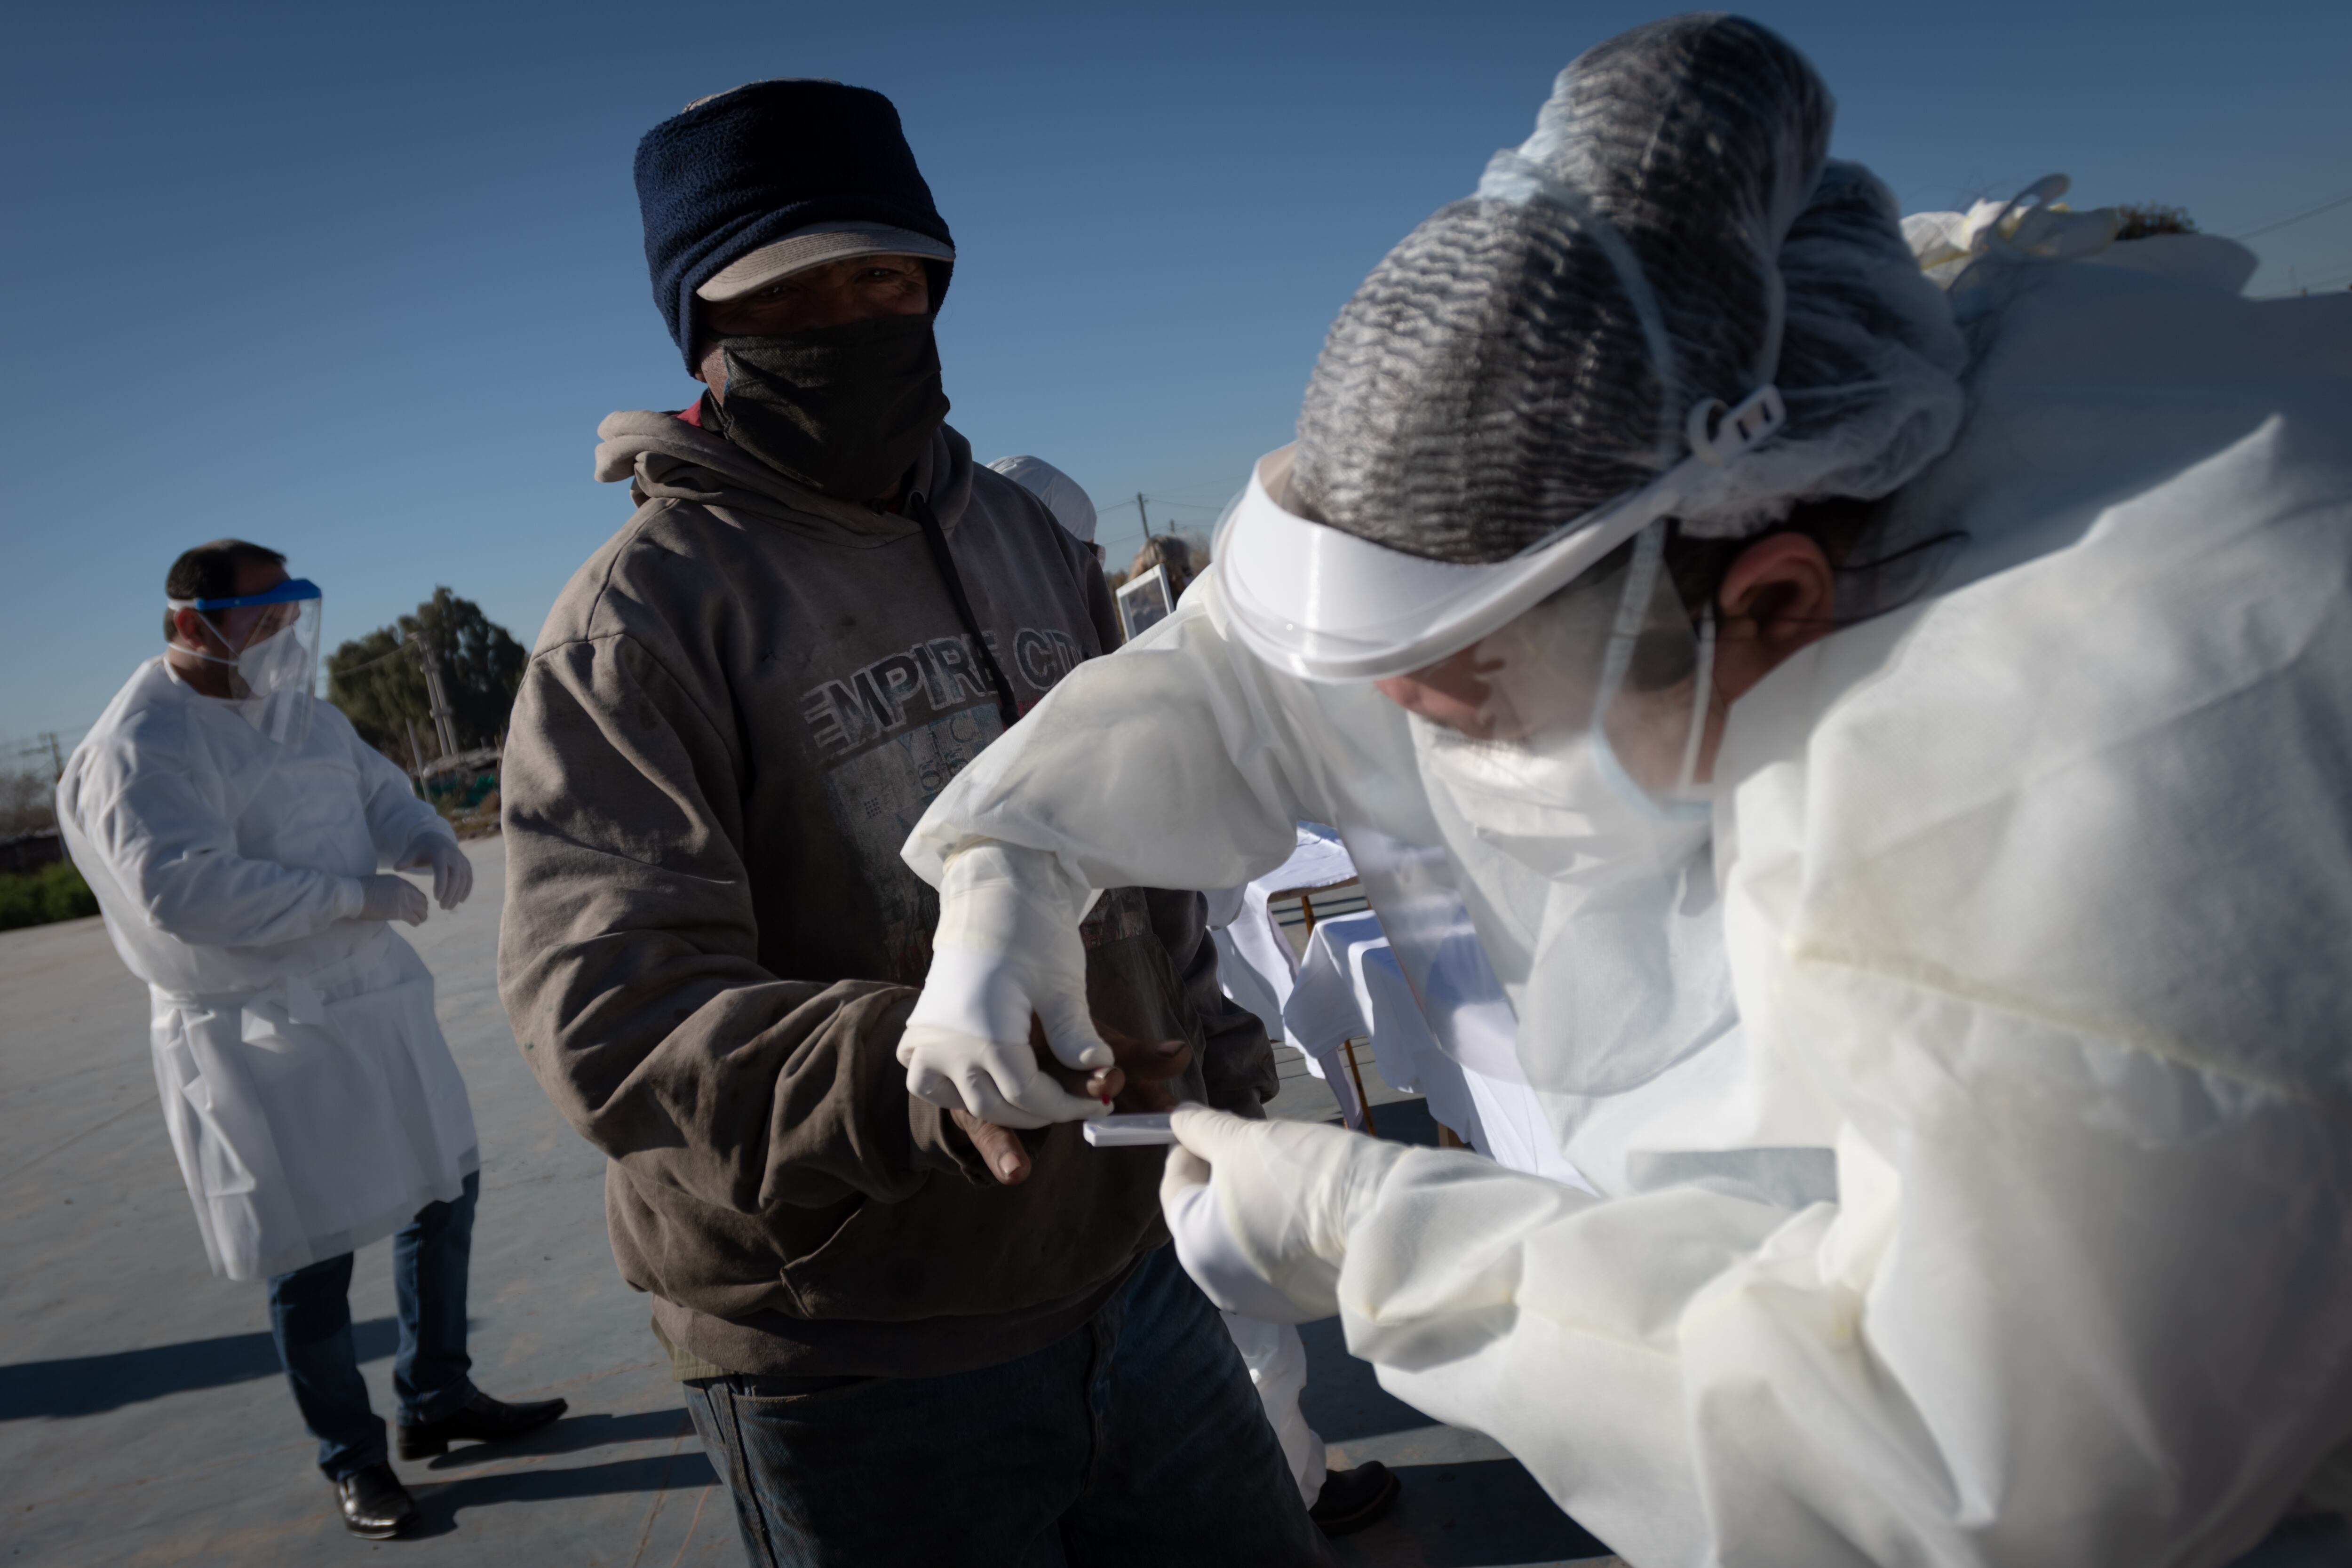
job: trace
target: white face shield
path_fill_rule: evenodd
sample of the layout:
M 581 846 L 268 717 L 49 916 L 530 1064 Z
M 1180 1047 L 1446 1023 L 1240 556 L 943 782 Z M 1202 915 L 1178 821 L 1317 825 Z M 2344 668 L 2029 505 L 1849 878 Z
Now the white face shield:
M 211 647 L 184 648 L 201 658 L 227 667 L 232 700 L 255 728 L 279 744 L 298 746 L 307 740 L 314 701 L 320 640 L 322 593 L 312 582 L 297 577 L 254 595 L 199 599 L 166 599 L 170 609 L 195 611 L 212 635 Z
M 1653 522 L 1588 573 L 1469 647 L 1415 677 L 1410 689 L 1383 689 L 1410 706 L 1416 753 L 1426 785 L 1444 801 L 1479 846 L 1558 883 L 1591 889 L 1674 871 L 1706 842 L 1710 796 L 1697 774 L 1712 700 L 1713 619 L 1707 615 L 1696 628 L 1662 561 L 1665 523 Z
M 1693 624 L 1662 561 L 1666 521 L 1685 496 L 1780 428 L 1786 410 L 1769 384 L 1732 409 L 1709 402 L 1693 412 L 1689 455 L 1649 484 L 1570 522 L 1512 559 L 1481 565 L 1429 561 L 1295 515 L 1276 497 L 1287 489 L 1289 449 L 1267 457 L 1220 527 L 1216 555 L 1235 633 L 1261 659 L 1310 681 L 1373 680 L 1411 711 L 1423 770 L 1482 841 L 1548 878 L 1588 884 L 1617 880 L 1684 858 L 1705 837 L 1707 797 L 1696 776 L 1712 697 L 1713 617 Z

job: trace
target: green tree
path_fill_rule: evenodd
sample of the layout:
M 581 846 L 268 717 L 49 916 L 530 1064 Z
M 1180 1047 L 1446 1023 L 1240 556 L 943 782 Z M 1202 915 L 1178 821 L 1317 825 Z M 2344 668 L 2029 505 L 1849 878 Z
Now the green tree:
M 55 780 L 47 763 L 37 767 L 0 772 L 0 836 L 55 827 L 54 799 Z
M 2192 234 L 2198 232 L 2197 224 L 2183 208 L 2155 204 L 2125 204 L 2115 208 L 2119 223 L 2116 239 L 2120 242 L 2166 234 Z
M 0 931 L 86 917 L 98 912 L 97 901 L 72 862 L 61 859 L 26 874 L 0 874 Z
M 328 659 L 329 700 L 343 711 L 362 738 L 405 766 L 410 761 L 407 721 L 412 719 L 432 761 L 431 708 L 420 651 L 428 647 L 438 660 L 460 750 L 487 747 L 502 742 L 528 654 L 505 628 L 488 620 L 478 606 L 442 586 L 414 614 L 339 647 Z

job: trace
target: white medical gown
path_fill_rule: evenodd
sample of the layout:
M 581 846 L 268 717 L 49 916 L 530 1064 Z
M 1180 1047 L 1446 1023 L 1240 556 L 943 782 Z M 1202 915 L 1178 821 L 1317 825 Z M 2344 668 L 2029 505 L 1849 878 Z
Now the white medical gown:
M 1899 499 L 1897 542 L 1963 533 L 1931 598 L 1841 631 L 1794 658 L 1733 708 L 1719 763 L 1712 879 L 1695 866 L 1648 948 L 1624 931 L 1591 964 L 1503 883 L 1465 889 L 1482 940 L 1520 1011 L 1517 1052 L 1598 1198 L 1455 1153 L 1408 1152 L 1349 1236 L 1338 1291 L 1349 1343 L 1402 1398 L 1504 1442 L 1561 1504 L 1641 1568 L 1683 1563 L 2216 1565 L 2258 1541 L 2352 1432 L 2352 298 L 2257 303 L 2105 267 L 2023 265 L 1977 321 L 1970 416 L 1958 446 Z M 919 868 L 991 840 L 1051 855 L 1087 885 L 1236 883 L 1287 854 L 1296 816 L 1401 842 L 1434 845 L 1425 796 L 1366 775 L 1412 769 L 1402 722 L 1370 691 L 1302 689 L 1225 639 L 1212 581 L 1168 625 L 1074 675 L 938 800 L 908 848 Z M 1591 989 L 1594 973 L 1673 984 L 1681 1000 L 1555 1001 L 1546 967 Z M 1476 868 L 1422 850 L 1423 876 L 1478 881 Z
M 361 881 L 426 834 L 455 837 L 397 767 L 360 740 L 341 712 L 321 702 L 302 743 L 284 746 L 262 734 L 230 704 L 197 695 L 154 658 L 141 666 L 69 759 L 58 794 L 59 823 L 72 858 L 93 889 L 120 956 L 152 990 L 152 1051 L 166 1120 L 214 1271 L 236 1279 L 262 1279 L 354 1249 L 405 1226 L 425 1204 L 455 1199 L 479 1159 L 466 1089 L 435 1018 L 432 977 L 413 949 L 382 921 L 360 920 Z

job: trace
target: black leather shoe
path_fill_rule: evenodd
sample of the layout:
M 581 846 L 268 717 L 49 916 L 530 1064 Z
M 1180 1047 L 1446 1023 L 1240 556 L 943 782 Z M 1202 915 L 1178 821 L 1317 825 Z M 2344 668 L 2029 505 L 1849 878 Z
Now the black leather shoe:
M 341 1512 L 349 1532 L 366 1539 L 388 1539 L 400 1535 L 417 1515 L 416 1504 L 394 1475 L 388 1463 L 378 1462 L 336 1483 Z
M 1380 1461 L 1371 1461 L 1352 1468 L 1329 1471 L 1309 1515 L 1326 1537 L 1335 1539 L 1366 1528 L 1390 1510 L 1401 1490 L 1401 1480 Z
M 444 1455 L 452 1440 L 499 1441 L 511 1439 L 555 1421 L 569 1408 L 565 1399 L 505 1404 L 477 1390 L 460 1409 L 443 1418 L 414 1426 L 403 1422 L 398 1428 L 398 1455 L 405 1461 Z

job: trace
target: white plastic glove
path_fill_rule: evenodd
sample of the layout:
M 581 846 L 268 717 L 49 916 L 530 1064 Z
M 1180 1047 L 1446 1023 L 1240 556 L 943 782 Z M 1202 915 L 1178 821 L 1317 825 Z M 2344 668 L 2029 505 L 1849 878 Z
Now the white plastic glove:
M 1197 1105 L 1176 1110 L 1172 1124 L 1179 1141 L 1164 1165 L 1160 1196 L 1180 1261 L 1212 1300 L 1224 1309 L 1273 1322 L 1310 1322 L 1338 1312 L 1337 1287 L 1349 1226 L 1372 1204 L 1381 1183 L 1406 1150 L 1334 1127 L 1286 1121 L 1252 1121 Z
M 386 921 L 398 921 L 413 926 L 425 922 L 430 910 L 424 891 L 404 878 L 386 872 L 359 878 L 362 898 L 361 920 Z
M 474 878 L 469 861 L 455 843 L 437 832 L 428 831 L 418 836 L 394 865 L 395 870 L 431 868 L 434 879 L 434 897 L 445 910 L 452 910 L 470 896 Z
M 932 964 L 897 1050 L 911 1094 L 950 1110 L 961 1110 L 1000 1126 L 1028 1129 L 1108 1114 L 1108 1103 L 1066 1090 L 1039 1066 L 1030 1042 L 1030 1016 L 1039 1018 L 1054 1058 L 1074 1070 L 1111 1067 L 1114 1054 L 1095 1030 L 1085 992 L 1085 951 L 1077 928 L 1089 891 L 1071 885 L 1048 857 L 991 844 L 967 850 L 950 859 L 940 881 L 941 912 Z

